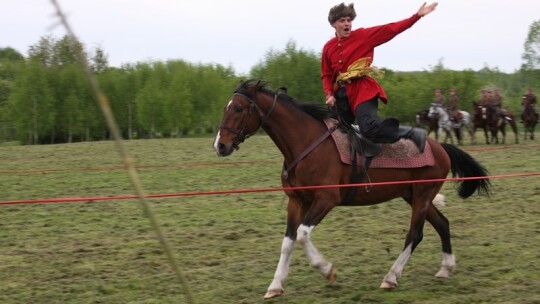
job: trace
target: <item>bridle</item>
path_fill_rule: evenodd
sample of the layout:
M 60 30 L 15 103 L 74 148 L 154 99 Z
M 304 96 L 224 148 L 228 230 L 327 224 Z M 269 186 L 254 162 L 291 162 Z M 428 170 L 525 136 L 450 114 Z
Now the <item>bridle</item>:
M 248 138 L 257 132 L 257 130 L 263 126 L 273 111 L 274 110 L 279 93 L 275 93 L 272 106 L 269 111 L 265 114 L 258 104 L 251 98 L 247 95 L 243 93 L 238 92 L 234 92 L 232 97 L 239 96 L 243 98 L 248 101 L 250 105 L 247 117 L 244 115 L 241 122 L 241 128 L 239 129 L 228 127 L 221 124 L 219 128 L 220 130 L 224 129 L 229 131 L 236 135 L 233 141 L 233 147 L 237 150 L 239 149 L 239 145 L 243 142 Z M 259 126 L 249 133 L 246 133 L 247 126 L 252 114 L 253 114 L 255 109 L 258 113 L 260 118 L 260 122 Z

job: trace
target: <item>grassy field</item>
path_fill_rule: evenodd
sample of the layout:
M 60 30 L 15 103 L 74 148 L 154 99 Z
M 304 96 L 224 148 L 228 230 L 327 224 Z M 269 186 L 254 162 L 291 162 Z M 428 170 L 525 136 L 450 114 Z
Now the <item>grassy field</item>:
M 400 200 L 369 207 L 335 208 L 313 233 L 313 242 L 338 269 L 336 284 L 328 285 L 320 274 L 309 266 L 299 245 L 295 251 L 284 295 L 266 302 L 274 303 L 540 303 L 540 176 L 492 179 L 493 195 L 489 198 L 474 196 L 466 200 L 458 199 L 453 183 L 447 183 L 443 189 L 448 201 L 442 211 L 450 220 L 457 263 L 455 274 L 447 280 L 434 279 L 441 259 L 439 238 L 431 226 L 426 226 L 424 239 L 408 263 L 397 291 L 381 291 L 378 286 L 402 248 L 410 217 L 409 207 Z M 0 303 L 185 303 L 184 291 L 178 283 L 137 200 L 106 200 L 64 203 L 0 205 Z M 281 242 L 285 230 L 286 200 L 282 192 L 257 193 L 163 198 L 150 200 L 177 260 L 189 281 L 196 303 L 261 303 L 278 261 Z M 124 142 L 134 159 L 146 193 L 151 194 L 278 187 L 282 156 L 267 136 L 254 136 L 229 158 L 217 158 L 211 147 L 213 138 L 146 140 Z M 133 194 L 132 187 L 112 142 L 95 142 L 58 145 L 32 146 L 0 146 L 0 201 L 69 197 L 115 196 Z M 506 145 L 468 145 L 461 147 L 486 166 L 492 175 L 540 172 L 540 146 L 538 142 L 515 144 L 510 133 Z

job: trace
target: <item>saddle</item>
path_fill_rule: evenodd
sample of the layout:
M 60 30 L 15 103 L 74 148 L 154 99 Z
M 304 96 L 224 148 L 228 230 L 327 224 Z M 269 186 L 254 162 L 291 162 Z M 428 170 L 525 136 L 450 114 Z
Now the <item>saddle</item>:
M 424 153 L 420 153 L 418 148 L 414 142 L 408 139 L 403 139 L 391 144 L 385 144 L 375 143 L 358 134 L 358 140 L 362 146 L 361 148 L 356 148 L 358 154 L 358 166 L 364 163 L 365 158 L 372 158 L 370 168 L 416 168 L 428 166 L 433 166 L 435 162 L 430 144 L 426 143 Z M 345 164 L 352 165 L 351 143 L 349 139 L 349 135 L 339 129 L 331 133 L 331 134 L 340 156 L 340 160 Z M 325 123 L 329 129 L 335 127 L 339 122 L 334 119 L 326 119 Z
M 346 164 L 352 165 L 353 169 L 349 181 L 352 184 L 360 183 L 368 174 L 368 168 L 414 168 L 434 165 L 434 159 L 430 145 L 427 143 L 423 154 L 421 153 L 414 143 L 410 140 L 402 139 L 393 144 L 387 144 L 375 143 L 364 137 L 359 131 L 358 126 L 354 125 L 350 125 L 344 129 L 336 119 L 328 119 L 324 121 L 329 130 L 338 128 L 338 130 L 330 133 L 338 149 L 341 161 Z M 349 187 L 341 203 L 346 206 L 351 203 L 356 195 L 359 187 Z M 410 152 L 415 150 L 415 157 L 411 158 Z M 391 157 L 383 156 L 388 152 Z M 403 144 L 408 145 L 407 149 Z M 368 186 L 365 191 L 369 191 Z M 418 162 L 419 158 L 422 161 Z

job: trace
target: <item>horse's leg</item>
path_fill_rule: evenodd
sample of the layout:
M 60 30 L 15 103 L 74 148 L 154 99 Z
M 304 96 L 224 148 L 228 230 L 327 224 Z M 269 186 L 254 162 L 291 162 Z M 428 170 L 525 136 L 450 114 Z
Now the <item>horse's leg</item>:
M 311 206 L 304 217 L 302 224 L 298 227 L 297 234 L 297 241 L 302 244 L 303 244 L 306 256 L 311 266 L 318 269 L 327 280 L 328 282 L 333 283 L 336 278 L 336 270 L 331 262 L 326 261 L 311 241 L 311 234 L 313 230 L 322 220 L 335 206 L 332 202 L 338 202 L 339 196 L 334 199 L 326 195 L 320 195 L 321 191 L 315 197 Z
M 491 143 L 499 144 L 498 143 L 498 133 L 497 135 L 498 131 L 496 125 L 493 129 L 493 127 L 490 127 L 491 131 Z
M 446 133 L 446 130 L 441 126 L 439 126 L 438 131 L 438 135 L 437 142 L 439 137 L 440 137 L 441 141 L 443 141 L 443 137 L 442 139 L 443 133 Z M 444 139 L 445 144 L 447 140 L 447 135 Z
M 471 144 L 476 144 L 475 131 L 470 125 L 469 123 L 467 126 L 468 132 L 471 138 Z
M 426 216 L 426 220 L 432 225 L 439 235 L 441 240 L 442 250 L 442 261 L 440 270 L 436 274 L 435 276 L 441 278 L 445 278 L 449 277 L 451 273 L 454 269 L 456 264 L 454 255 L 452 254 L 451 237 L 448 219 L 433 205 L 430 205 Z
M 458 145 L 462 145 L 463 143 L 463 137 L 462 128 L 461 126 L 457 128 L 454 128 L 457 140 L 458 140 Z
M 518 140 L 519 136 L 517 126 L 514 120 L 511 120 L 510 124 L 512 129 L 514 133 L 515 138 L 515 142 L 516 144 L 519 143 L 519 138 Z
M 423 229 L 429 205 L 431 205 L 435 195 L 425 189 L 421 189 L 423 186 L 414 185 L 412 192 L 412 199 L 406 199 L 412 205 L 412 213 L 410 227 L 406 237 L 404 248 L 391 268 L 384 278 L 379 288 L 388 289 L 395 289 L 398 285 L 397 280 L 401 277 L 404 267 L 413 252 L 417 246 L 423 239 Z M 421 194 L 416 194 L 413 193 L 423 193 Z
M 331 262 L 326 261 L 324 257 L 320 253 L 311 240 L 311 233 L 315 226 L 316 225 L 310 226 L 305 225 L 301 224 L 298 230 L 298 241 L 303 244 L 306 255 L 310 265 L 315 268 L 317 268 L 327 280 L 329 283 L 333 283 L 336 278 L 336 270 Z
M 319 198 L 314 199 L 308 210 L 305 205 L 298 200 L 290 198 L 289 201 L 287 230 L 286 235 L 282 243 L 281 253 L 277 268 L 272 282 L 269 287 L 264 297 L 266 300 L 280 295 L 284 292 L 283 285 L 287 278 L 295 240 L 303 245 L 309 262 L 311 266 L 318 268 L 330 283 L 334 282 L 337 275 L 332 263 L 326 261 L 316 248 L 311 241 L 311 232 L 334 206 L 330 204 L 324 205 L 324 202 L 338 201 L 338 199 L 332 200 Z
M 264 297 L 266 300 L 280 295 L 284 292 L 283 285 L 287 278 L 293 250 L 297 236 L 297 230 L 305 213 L 305 207 L 301 201 L 290 197 L 288 204 L 288 214 L 286 234 L 282 241 L 280 258 L 272 281 Z
M 446 130 L 445 128 L 446 134 L 446 138 L 444 142 L 446 143 L 448 138 L 450 138 L 450 143 L 454 145 L 453 138 L 451 130 L 451 126 L 449 127 L 447 126 Z

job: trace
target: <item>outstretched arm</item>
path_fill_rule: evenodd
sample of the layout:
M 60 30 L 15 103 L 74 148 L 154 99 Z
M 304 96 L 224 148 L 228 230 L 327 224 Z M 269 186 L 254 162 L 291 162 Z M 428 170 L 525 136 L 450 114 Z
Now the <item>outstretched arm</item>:
M 434 2 L 428 5 L 426 5 L 426 1 L 419 9 L 417 13 L 420 17 L 422 17 L 434 11 L 438 4 L 438 2 Z

